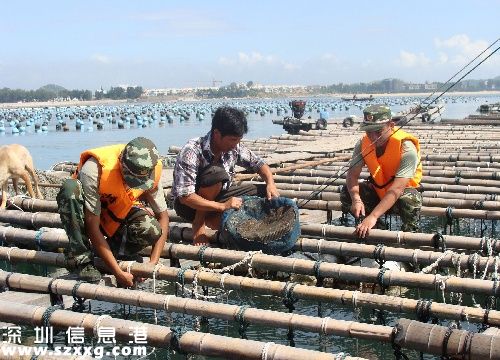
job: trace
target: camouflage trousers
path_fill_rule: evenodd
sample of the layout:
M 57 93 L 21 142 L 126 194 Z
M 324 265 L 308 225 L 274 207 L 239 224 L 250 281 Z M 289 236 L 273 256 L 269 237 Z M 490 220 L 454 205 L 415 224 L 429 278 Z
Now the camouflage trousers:
M 92 245 L 86 233 L 84 217 L 84 201 L 82 185 L 79 180 L 71 179 L 67 179 L 63 184 L 57 196 L 58 211 L 60 215 L 62 223 L 69 240 L 69 245 L 65 250 L 66 259 L 75 264 L 75 266 L 80 266 L 93 261 L 94 255 L 92 249 Z M 140 251 L 147 246 L 155 244 L 162 233 L 161 226 L 154 216 L 142 208 L 138 207 L 133 207 L 129 212 L 125 219 L 113 236 L 106 238 L 115 258 L 124 260 L 131 259 Z
M 386 214 L 395 214 L 400 216 L 402 224 L 401 227 L 401 231 L 410 232 L 419 232 L 419 220 L 422 203 L 422 194 L 415 188 L 409 187 L 404 189 L 403 193 L 393 206 Z M 380 200 L 372 184 L 366 181 L 359 184 L 360 192 L 360 196 L 364 204 L 366 213 L 367 214 L 371 213 L 378 204 Z M 340 197 L 343 213 L 350 213 L 351 204 L 352 204 L 351 198 L 346 186 L 343 186 Z

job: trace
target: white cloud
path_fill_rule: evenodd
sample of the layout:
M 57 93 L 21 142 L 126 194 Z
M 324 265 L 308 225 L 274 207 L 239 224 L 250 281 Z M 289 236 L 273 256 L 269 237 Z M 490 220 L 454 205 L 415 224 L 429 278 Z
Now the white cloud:
M 95 54 L 91 56 L 91 59 L 96 62 L 104 64 L 108 64 L 111 63 L 111 59 L 107 56 L 102 54 Z
M 434 41 L 436 48 L 442 51 L 440 54 L 444 54 L 446 56 L 446 60 L 454 64 L 464 64 L 473 59 L 488 47 L 488 42 L 483 40 L 473 40 L 464 34 L 458 34 L 446 39 L 436 38 Z M 483 56 L 485 56 L 490 52 L 486 52 Z
M 301 67 L 295 64 L 290 63 L 278 58 L 277 56 L 270 54 L 263 54 L 259 52 L 254 51 L 249 53 L 243 52 L 238 52 L 237 56 L 233 58 L 224 57 L 220 57 L 218 61 L 219 65 L 238 67 L 248 68 L 263 67 L 278 67 L 288 71 L 295 70 Z
M 397 62 L 400 66 L 408 68 L 426 66 L 430 64 L 430 59 L 425 56 L 425 54 L 421 53 L 414 53 L 403 50 L 401 50 L 400 53 L 399 57 L 397 60 Z

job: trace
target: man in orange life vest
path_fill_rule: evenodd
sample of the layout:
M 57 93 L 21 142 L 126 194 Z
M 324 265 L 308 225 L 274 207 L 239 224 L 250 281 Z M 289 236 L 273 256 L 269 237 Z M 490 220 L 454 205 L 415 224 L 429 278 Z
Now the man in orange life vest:
M 373 105 L 364 109 L 364 120 L 359 129 L 366 132 L 362 139 L 356 144 L 347 174 L 346 183 L 341 194 L 342 212 L 351 212 L 356 219 L 363 219 L 356 227 L 357 237 L 364 238 L 374 226 L 382 222 L 380 217 L 390 211 L 400 215 L 402 223 L 401 230 L 415 232 L 419 230 L 419 217 L 422 204 L 422 196 L 418 190 L 422 176 L 422 167 L 420 159 L 420 147 L 417 138 L 395 127 L 389 107 L 382 105 Z M 367 181 L 359 183 L 359 178 L 364 164 L 369 168 L 370 176 Z
M 93 265 L 93 249 L 115 276 L 120 286 L 133 286 L 133 275 L 121 269 L 116 259 L 137 259 L 137 253 L 149 245 L 153 246 L 150 258 L 151 263 L 158 263 L 168 232 L 168 220 L 167 207 L 161 183 L 162 165 L 156 146 L 149 139 L 138 137 L 126 144 L 106 146 L 85 151 L 81 154 L 77 172 L 73 179 L 66 180 L 57 196 L 58 207 L 62 222 L 69 239 L 69 246 L 65 251 L 66 258 L 82 281 L 98 281 L 102 275 Z M 147 208 L 144 203 L 148 204 L 151 208 Z

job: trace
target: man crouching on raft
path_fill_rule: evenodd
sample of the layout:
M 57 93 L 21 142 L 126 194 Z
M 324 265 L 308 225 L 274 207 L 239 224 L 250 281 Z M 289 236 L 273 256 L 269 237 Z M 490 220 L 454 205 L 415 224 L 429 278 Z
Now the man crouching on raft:
M 192 222 L 194 244 L 208 244 L 210 240 L 206 234 L 206 225 L 213 229 L 219 229 L 222 212 L 230 208 L 239 209 L 243 203 L 240 196 L 249 195 L 255 195 L 269 199 L 279 196 L 269 166 L 257 155 L 240 143 L 244 135 L 248 130 L 246 117 L 242 110 L 230 107 L 219 107 L 213 116 L 211 129 L 205 136 L 189 140 L 179 153 L 175 166 L 173 176 L 172 194 L 176 213 L 187 221 Z M 266 185 L 240 185 L 232 184 L 236 166 L 241 166 L 250 171 L 257 172 L 264 181 Z
M 381 216 L 389 212 L 400 214 L 402 224 L 401 231 L 417 232 L 419 228 L 419 219 L 422 202 L 422 197 L 419 191 L 420 182 L 422 177 L 422 167 L 420 157 L 420 148 L 418 139 L 402 130 L 397 128 L 392 120 L 390 108 L 384 105 L 373 105 L 364 109 L 364 120 L 359 129 L 367 132 L 355 146 L 347 174 L 346 183 L 341 194 L 342 212 L 350 212 L 357 219 L 363 219 L 356 229 L 357 236 L 364 239 L 373 227 L 381 224 Z M 369 168 L 370 176 L 367 181 L 359 183 L 359 178 L 364 164 Z

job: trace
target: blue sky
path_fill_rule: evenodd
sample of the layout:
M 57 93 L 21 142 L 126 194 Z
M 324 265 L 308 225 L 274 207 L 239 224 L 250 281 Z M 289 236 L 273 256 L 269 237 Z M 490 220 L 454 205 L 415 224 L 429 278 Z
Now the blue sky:
M 329 84 L 341 82 L 365 82 L 392 77 L 415 82 L 444 81 L 500 36 L 500 1 L 438 1 L 381 1 L 293 1 L 216 1 L 176 1 L 172 0 L 154 1 L 27 1 L 3 1 L 0 25 L 0 87 L 34 89 L 49 83 L 56 83 L 70 89 L 79 88 L 92 89 L 121 85 L 140 85 L 149 88 L 209 86 L 215 78 L 223 83 L 252 81 L 264 84 Z M 468 77 L 474 79 L 500 76 L 500 51 Z

